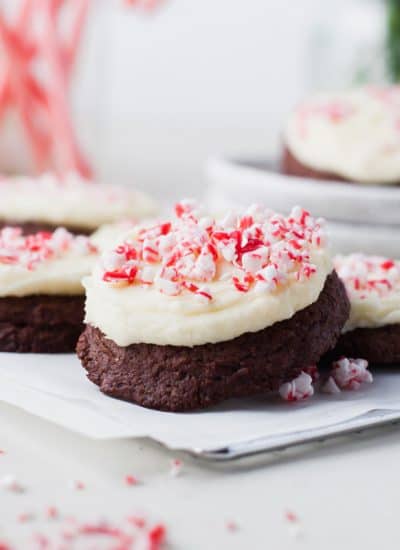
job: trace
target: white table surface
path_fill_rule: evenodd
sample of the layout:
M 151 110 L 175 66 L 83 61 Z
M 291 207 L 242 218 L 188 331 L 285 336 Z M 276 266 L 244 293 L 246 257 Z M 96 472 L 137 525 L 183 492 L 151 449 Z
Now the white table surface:
M 56 529 L 62 520 L 48 520 L 45 509 L 56 505 L 61 517 L 73 515 L 84 521 L 102 519 L 119 520 L 130 514 L 143 513 L 149 520 L 165 522 L 168 532 L 168 547 L 172 550 L 267 549 L 276 550 L 300 547 L 318 550 L 343 548 L 388 550 L 400 547 L 400 535 L 398 527 L 400 440 L 400 427 L 395 426 L 331 443 L 319 444 L 296 453 L 280 454 L 240 466 L 210 468 L 185 456 L 182 474 L 176 478 L 169 475 L 171 458 L 177 457 L 152 442 L 127 440 L 110 442 L 96 442 L 67 431 L 6 404 L 0 403 L 0 447 L 4 452 L 0 457 L 0 478 L 11 473 L 27 488 L 21 495 L 0 488 L 0 541 L 7 541 L 14 549 L 29 550 L 33 533 L 49 534 Z M 284 517 L 288 509 L 299 516 L 298 528 L 294 529 Z M 136 475 L 141 484 L 130 488 L 123 482 L 126 474 Z M 35 519 L 22 525 L 17 519 L 21 513 L 34 513 Z M 71 480 L 82 480 L 86 486 L 82 491 L 72 490 L 70 484 Z M 232 532 L 226 527 L 229 521 L 235 521 L 239 529 Z

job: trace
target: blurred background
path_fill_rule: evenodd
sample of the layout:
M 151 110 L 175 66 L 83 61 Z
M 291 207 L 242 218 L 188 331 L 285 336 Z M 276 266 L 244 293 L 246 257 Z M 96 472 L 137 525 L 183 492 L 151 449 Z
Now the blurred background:
M 163 190 L 172 196 L 179 196 L 201 184 L 204 162 L 210 155 L 221 154 L 264 157 L 274 155 L 279 144 L 281 129 L 288 111 L 308 91 L 323 88 L 340 88 L 356 82 L 384 80 L 387 76 L 387 51 L 388 11 L 396 1 L 370 0 L 304 0 L 300 2 L 263 0 L 165 0 L 151 12 L 132 9 L 119 0 L 97 0 L 91 4 L 72 81 L 72 110 L 80 142 L 102 180 L 134 184 L 150 191 Z M 24 152 L 15 123 L 12 119 L 0 132 L 1 169 L 15 171 L 30 170 L 28 157 Z M 2 1 L 3 6 L 16 5 L 15 0 Z

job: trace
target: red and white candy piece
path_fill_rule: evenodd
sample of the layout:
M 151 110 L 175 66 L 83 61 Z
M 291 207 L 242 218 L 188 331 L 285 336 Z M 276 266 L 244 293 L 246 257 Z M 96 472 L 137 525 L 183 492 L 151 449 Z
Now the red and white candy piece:
M 341 393 L 341 389 L 340 388 L 337 384 L 333 376 L 329 376 L 325 383 L 321 388 L 322 393 L 333 394 L 331 395 Z
M 54 506 L 49 506 L 46 510 L 45 514 L 48 519 L 58 519 L 59 515 L 59 513 L 58 509 Z
M 332 364 L 332 370 L 331 375 L 322 390 L 328 393 L 338 393 L 338 390 L 358 390 L 363 383 L 373 383 L 373 377 L 371 373 L 368 369 L 368 361 L 364 359 L 353 359 L 344 357 Z
M 350 101 L 336 99 L 336 100 L 314 102 L 301 105 L 296 113 L 297 119 L 297 131 L 304 140 L 308 137 L 309 123 L 316 118 L 321 119 L 330 124 L 336 125 L 346 120 L 356 112 L 356 109 Z
M 303 537 L 303 531 L 302 524 L 299 517 L 296 513 L 291 510 L 286 510 L 284 515 L 284 519 L 285 519 L 290 531 L 291 536 L 295 539 L 299 539 Z
M 13 474 L 7 474 L 0 479 L 0 487 L 1 487 L 9 491 L 17 493 L 21 493 L 25 491 L 24 487 L 17 479 Z
M 21 512 L 17 517 L 17 521 L 20 523 L 26 523 L 32 521 L 34 518 L 35 517 L 33 513 L 29 512 Z M 0 548 L 1 550 L 1 546 Z
M 80 480 L 76 480 L 74 479 L 69 481 L 68 485 L 70 489 L 80 491 L 84 490 L 86 487 L 85 483 Z
M 282 398 L 286 401 L 301 401 L 306 399 L 310 397 L 314 394 L 314 389 L 312 384 L 313 380 L 309 374 L 303 372 L 290 382 L 285 383 L 281 385 L 279 389 L 279 393 Z
M 137 477 L 133 475 L 129 474 L 127 474 L 124 479 L 125 485 L 130 486 L 135 486 L 139 484 L 139 481 Z
M 312 365 L 303 369 L 303 372 L 310 375 L 312 379 L 313 383 L 319 380 L 320 376 L 319 371 L 317 365 Z
M 232 520 L 227 520 L 225 526 L 226 524 L 226 528 L 229 532 L 234 533 L 238 531 L 239 530 L 239 526 L 236 521 Z
M 183 461 L 180 459 L 176 458 L 171 461 L 170 468 L 170 472 L 169 472 L 171 477 L 177 477 L 182 474 L 183 466 Z

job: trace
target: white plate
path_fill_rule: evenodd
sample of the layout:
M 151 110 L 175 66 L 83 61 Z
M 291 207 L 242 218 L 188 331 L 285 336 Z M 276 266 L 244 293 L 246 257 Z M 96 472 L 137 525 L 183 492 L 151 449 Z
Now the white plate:
M 348 254 L 354 252 L 360 252 L 372 255 L 377 254 L 386 257 L 400 259 L 400 227 L 394 228 L 391 226 L 375 226 L 360 224 L 350 224 L 328 221 L 327 228 L 330 246 L 333 253 Z
M 311 211 L 314 216 L 321 216 L 335 221 L 398 226 L 400 230 L 400 186 L 370 186 L 328 181 L 319 181 L 307 178 L 292 177 L 281 174 L 274 168 L 274 163 L 270 161 L 258 162 L 213 158 L 208 161 L 206 171 L 209 186 L 208 199 L 215 204 L 219 201 L 218 206 L 244 204 L 251 202 L 261 202 L 278 211 L 285 212 L 294 205 L 300 205 Z
M 327 229 L 329 236 L 329 242 L 332 253 L 348 254 L 354 252 L 361 252 L 367 254 L 377 254 L 388 257 L 396 258 L 400 258 L 400 227 L 383 225 L 354 224 L 343 222 L 337 222 L 328 220 Z M 206 200 L 212 211 L 218 211 L 225 208 L 234 208 L 245 204 L 244 199 L 240 202 L 236 201 L 234 197 L 228 197 L 218 189 L 213 188 L 208 191 Z M 247 198 L 247 203 L 262 201 L 249 194 Z

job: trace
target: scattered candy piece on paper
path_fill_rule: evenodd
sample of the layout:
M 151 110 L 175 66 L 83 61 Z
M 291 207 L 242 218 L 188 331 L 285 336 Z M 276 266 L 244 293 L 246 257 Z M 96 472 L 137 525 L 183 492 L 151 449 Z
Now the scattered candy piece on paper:
M 309 374 L 303 372 L 293 380 L 289 382 L 282 384 L 279 389 L 279 393 L 283 400 L 291 402 L 302 401 L 307 399 L 314 395 L 313 381 L 312 378 Z

